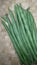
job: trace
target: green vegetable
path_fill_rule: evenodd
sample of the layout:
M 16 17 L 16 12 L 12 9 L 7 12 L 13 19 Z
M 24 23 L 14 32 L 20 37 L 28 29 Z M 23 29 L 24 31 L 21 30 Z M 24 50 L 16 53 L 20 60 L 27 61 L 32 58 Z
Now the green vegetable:
M 25 45 L 27 53 L 29 53 L 29 48 L 28 48 L 29 45 L 25 43 L 29 43 L 29 42 L 26 42 L 28 40 L 26 36 L 27 36 L 24 30 L 24 27 L 19 11 L 18 11 L 18 6 L 16 10 L 17 10 L 17 15 L 18 15 L 19 20 L 18 23 L 20 23 L 21 29 L 22 29 L 20 32 L 21 32 L 20 34 L 23 34 L 21 35 L 23 39 L 23 43 Z M 20 9 L 19 9 L 20 10 Z M 26 11 L 25 12 L 26 12 Z M 23 30 L 23 31 L 22 30 Z M 25 39 L 26 38 L 26 39 Z M 22 40 L 21 40 L 22 41 Z M 29 55 L 30 55 L 30 54 Z M 27 57 L 27 56 L 26 56 Z M 29 58 L 29 57 L 28 57 Z M 28 60 L 27 61 L 28 61 Z
M 21 17 L 24 18 L 25 20 L 24 20 L 24 24 L 26 22 L 27 19 L 26 19 L 26 15 L 25 15 L 25 19 L 23 15 L 25 14 L 21 13 L 22 11 L 21 8 L 19 9 L 21 11 L 20 13 L 21 13 Z M 31 51 L 34 56 L 34 57 L 36 56 L 34 54 L 32 50 L 33 50 L 30 46 L 32 45 L 28 45 L 30 49 L 31 48 L 30 50 L 31 50 Z M 26 13 L 26 11 L 24 11 Z M 27 24 L 25 24 L 26 26 Z M 26 36 L 27 34 L 25 34 Z M 25 38 L 27 37 L 25 36 Z M 30 43 L 29 41 L 28 43 Z M 27 27 L 27 28 L 29 28 Z M 31 40 L 32 38 L 30 40 Z M 20 17 L 19 17 L 20 18 Z M 20 20 L 20 19 L 19 19 Z M 25 32 L 24 32 L 25 33 Z M 29 39 L 29 38 L 28 39 Z
M 21 5 L 17 5 L 17 3 L 14 7 L 14 9 L 15 17 L 13 13 L 9 8 L 8 11 L 10 12 L 2 17 L 1 18 L 2 23 L 6 30 L 9 36 L 16 51 L 19 57 L 19 58 L 21 65 L 23 64 L 28 65 L 35 65 L 33 63 L 35 62 L 36 64 L 37 60 L 37 30 L 34 18 L 33 17 L 33 16 L 29 10 L 30 9 L 23 9 Z

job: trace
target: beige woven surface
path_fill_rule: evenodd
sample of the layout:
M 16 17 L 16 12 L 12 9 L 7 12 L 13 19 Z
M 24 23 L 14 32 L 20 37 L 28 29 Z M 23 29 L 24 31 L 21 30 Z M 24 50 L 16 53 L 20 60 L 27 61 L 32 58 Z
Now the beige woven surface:
M 2 25 L 0 20 L 0 65 L 19 65 L 19 60 L 16 53 L 15 50 L 12 44 L 11 43 L 10 39 L 10 40 L 6 31 Z M 22 4 L 24 8 L 26 8 L 31 5 L 34 1 L 36 2 L 36 4 L 33 4 L 31 7 L 30 10 L 31 11 L 35 19 L 35 21 L 37 26 L 37 0 L 14 0 L 12 3 L 11 0 L 0 0 L 0 16 L 7 12 L 8 9 L 7 8 L 8 8 L 8 6 L 11 6 L 12 11 L 15 3 L 22 3 Z M 10 5 L 9 5 L 10 4 Z M 12 4 L 12 5 L 11 4 Z

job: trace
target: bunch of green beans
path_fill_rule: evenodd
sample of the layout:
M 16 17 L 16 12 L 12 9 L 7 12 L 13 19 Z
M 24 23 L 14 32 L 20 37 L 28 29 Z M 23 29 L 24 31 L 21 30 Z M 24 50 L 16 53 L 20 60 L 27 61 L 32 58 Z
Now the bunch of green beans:
M 36 64 L 37 60 L 37 31 L 35 21 L 32 14 L 29 10 L 30 9 L 23 9 L 22 6 L 16 4 L 14 7 L 14 9 L 15 17 L 13 13 L 9 8 L 8 11 L 10 13 L 3 15 L 5 16 L 1 17 L 1 19 L 2 23 L 6 30 L 9 36 L 16 51 L 19 57 L 19 58 L 21 65 L 23 64 L 28 65 L 35 65 L 33 63 L 35 62 Z

